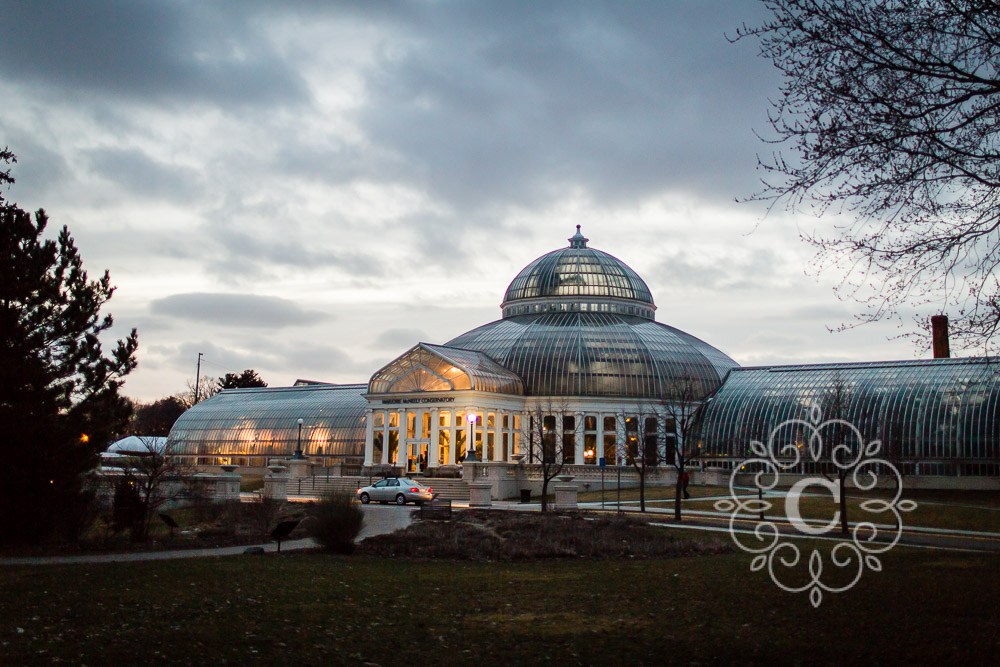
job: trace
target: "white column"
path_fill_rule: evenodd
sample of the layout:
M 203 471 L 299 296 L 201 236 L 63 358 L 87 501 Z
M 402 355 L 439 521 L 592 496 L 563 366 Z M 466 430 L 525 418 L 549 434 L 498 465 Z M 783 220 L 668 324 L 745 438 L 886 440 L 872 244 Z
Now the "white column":
M 622 465 L 627 465 L 627 447 L 625 423 L 626 420 L 624 415 L 616 415 L 616 459 L 620 459 Z
M 368 409 L 366 413 L 366 424 L 365 447 L 364 466 L 372 466 L 373 450 L 373 438 L 374 428 L 373 430 L 374 412 L 372 409 Z
M 439 464 L 438 458 L 440 426 L 439 425 L 439 408 L 430 408 L 430 415 L 431 424 L 430 435 L 430 442 L 428 448 L 428 467 L 437 467 Z
M 389 426 L 389 422 L 388 411 L 383 410 L 383 444 L 381 460 L 382 465 L 388 464 Z
M 495 408 L 493 409 L 494 419 L 493 435 L 494 437 L 494 454 L 492 460 L 497 462 L 502 461 L 502 431 L 502 417 L 501 412 Z
M 578 465 L 584 464 L 584 413 L 577 411 L 574 415 L 574 421 L 575 429 L 574 433 L 575 455 L 575 463 Z
M 456 417 L 457 411 L 452 409 L 449 424 L 447 428 L 449 433 L 449 444 L 448 459 L 444 464 L 451 465 L 457 465 L 457 438 Z

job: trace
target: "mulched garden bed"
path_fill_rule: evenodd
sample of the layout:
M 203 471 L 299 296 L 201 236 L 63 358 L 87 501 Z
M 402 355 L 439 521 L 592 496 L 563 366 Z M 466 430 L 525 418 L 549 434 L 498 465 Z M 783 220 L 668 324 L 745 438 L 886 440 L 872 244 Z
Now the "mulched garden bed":
M 418 522 L 396 533 L 368 538 L 358 545 L 356 554 L 419 559 L 450 559 L 480 561 L 517 561 L 559 558 L 576 558 L 597 560 L 674 557 L 732 552 L 731 542 L 715 538 L 678 536 L 663 529 L 649 526 L 646 520 L 612 515 L 537 513 L 480 510 L 457 512 L 450 521 L 428 521 Z

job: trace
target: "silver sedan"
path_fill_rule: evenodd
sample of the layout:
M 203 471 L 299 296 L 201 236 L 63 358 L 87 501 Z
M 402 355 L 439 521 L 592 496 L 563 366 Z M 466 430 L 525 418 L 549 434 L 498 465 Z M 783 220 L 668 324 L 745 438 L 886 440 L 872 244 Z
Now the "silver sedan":
M 403 505 L 410 501 L 419 504 L 425 501 L 430 501 L 433 497 L 433 489 L 422 486 L 413 480 L 406 478 L 386 478 L 370 486 L 359 488 L 356 493 L 361 503 L 366 504 L 374 500 L 381 503 L 394 502 L 399 505 Z

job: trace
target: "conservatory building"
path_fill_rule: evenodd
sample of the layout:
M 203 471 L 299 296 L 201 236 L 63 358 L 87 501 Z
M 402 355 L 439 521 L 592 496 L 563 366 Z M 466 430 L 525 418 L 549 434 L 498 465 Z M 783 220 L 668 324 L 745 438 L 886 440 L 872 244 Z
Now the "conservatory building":
M 418 344 L 374 374 L 368 386 L 369 416 L 364 465 L 394 465 L 412 474 L 451 468 L 466 461 L 509 462 L 520 456 L 528 464 L 541 458 L 543 448 L 565 464 L 582 466 L 613 465 L 626 456 L 634 456 L 642 443 L 659 451 L 659 460 L 676 441 L 676 421 L 669 416 L 676 402 L 696 403 L 719 387 L 728 370 L 738 365 L 722 352 L 691 335 L 654 320 L 655 304 L 646 283 L 622 261 L 590 246 L 578 228 L 569 245 L 534 260 L 513 279 L 502 301 L 502 318 L 461 335 L 442 345 Z
M 168 451 L 203 467 L 229 464 L 263 469 L 271 459 L 300 454 L 330 474 L 357 475 L 376 471 L 456 477 L 471 462 L 528 466 L 542 459 L 563 461 L 580 479 L 603 465 L 668 464 L 679 450 L 697 458 L 697 467 L 728 471 L 744 457 L 748 445 L 785 420 L 804 417 L 808 407 L 837 389 L 848 398 L 843 413 L 871 439 L 879 439 L 909 474 L 994 477 L 1000 474 L 1000 366 L 992 359 L 932 359 L 916 361 L 744 368 L 710 344 L 655 319 L 656 306 L 646 282 L 622 261 L 591 246 L 578 227 L 568 245 L 535 259 L 514 277 L 502 299 L 501 317 L 441 344 L 417 343 L 375 373 L 366 384 L 346 385 L 300 382 L 293 387 L 224 391 L 185 412 L 170 431 Z

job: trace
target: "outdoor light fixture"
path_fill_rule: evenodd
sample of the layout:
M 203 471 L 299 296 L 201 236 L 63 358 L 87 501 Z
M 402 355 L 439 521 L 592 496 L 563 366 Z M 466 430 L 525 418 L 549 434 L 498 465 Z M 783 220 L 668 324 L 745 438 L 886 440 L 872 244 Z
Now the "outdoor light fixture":
M 304 421 L 301 417 L 297 420 L 298 428 L 298 442 L 296 450 L 293 459 L 302 459 L 304 458 L 301 446 L 301 441 L 302 429 Z
M 477 461 L 475 449 L 475 424 L 478 419 L 478 415 L 475 413 L 470 413 L 467 415 L 467 419 L 469 426 L 469 435 L 466 449 L 467 453 L 464 461 L 469 461 L 473 462 Z

